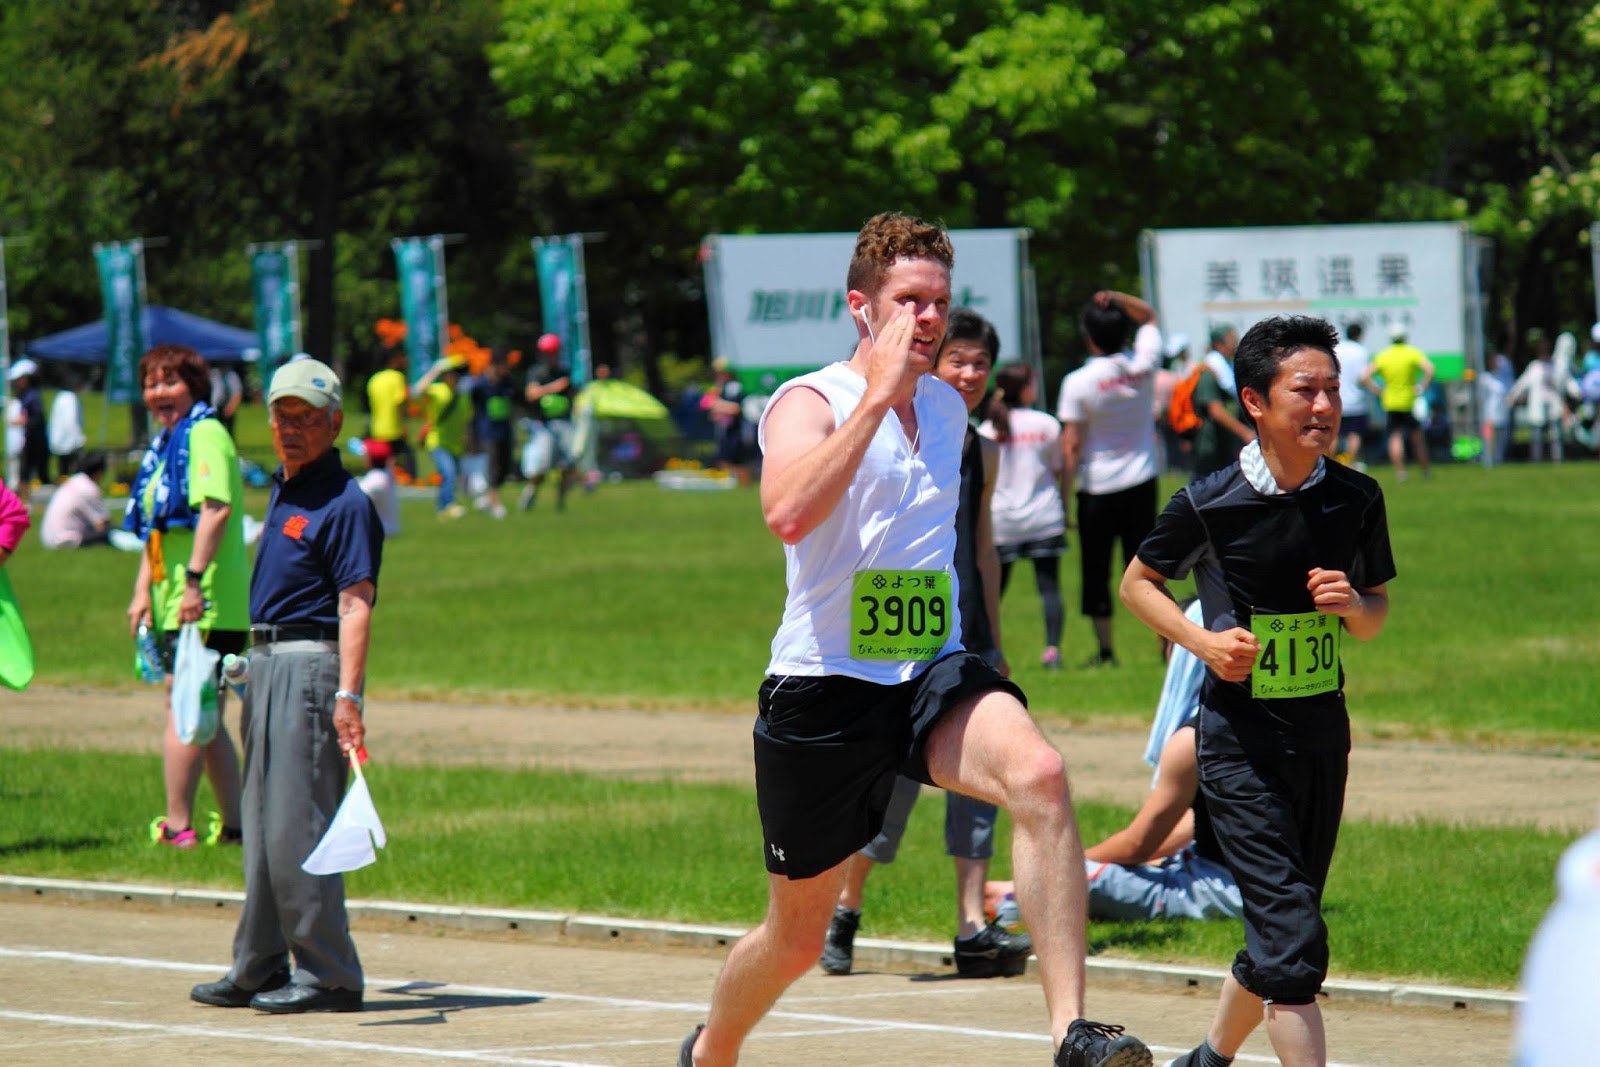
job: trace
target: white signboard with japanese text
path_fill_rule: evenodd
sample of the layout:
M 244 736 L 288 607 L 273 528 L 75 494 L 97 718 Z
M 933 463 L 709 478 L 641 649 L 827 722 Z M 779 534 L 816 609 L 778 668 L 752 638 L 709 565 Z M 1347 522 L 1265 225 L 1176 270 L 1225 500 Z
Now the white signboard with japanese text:
M 1330 320 L 1341 330 L 1357 321 L 1364 326 L 1363 342 L 1374 352 L 1388 344 L 1391 326 L 1404 326 L 1408 341 L 1429 355 L 1441 380 L 1454 380 L 1476 364 L 1477 342 L 1469 332 L 1469 309 L 1476 283 L 1469 265 L 1470 233 L 1458 222 L 1146 231 L 1141 251 L 1147 289 L 1165 335 L 1186 334 L 1192 356 L 1204 354 L 1212 329 L 1231 326 L 1243 334 L 1254 322 L 1275 315 L 1312 315 Z
M 789 377 L 850 356 L 859 337 L 847 305 L 845 278 L 858 235 L 851 233 L 715 235 L 705 238 L 702 247 L 714 356 L 726 359 L 748 388 L 767 392 Z M 1000 337 L 1002 362 L 1026 358 L 1037 368 L 1037 330 L 1028 293 L 1027 230 L 950 230 L 955 256 L 952 305 L 972 308 L 995 325 Z

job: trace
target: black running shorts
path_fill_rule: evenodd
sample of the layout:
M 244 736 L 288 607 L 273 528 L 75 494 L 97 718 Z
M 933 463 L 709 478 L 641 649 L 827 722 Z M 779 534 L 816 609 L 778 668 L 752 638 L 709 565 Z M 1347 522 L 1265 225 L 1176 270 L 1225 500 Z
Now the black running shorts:
M 768 677 L 760 688 L 754 736 L 757 799 L 762 823 L 767 871 L 794 879 L 809 878 L 826 871 L 866 845 L 879 833 L 897 773 L 931 785 L 924 748 L 938 719 L 967 698 L 1000 689 L 1026 703 L 1023 691 L 976 655 L 962 651 L 939 659 L 915 679 L 890 686 L 837 675 Z

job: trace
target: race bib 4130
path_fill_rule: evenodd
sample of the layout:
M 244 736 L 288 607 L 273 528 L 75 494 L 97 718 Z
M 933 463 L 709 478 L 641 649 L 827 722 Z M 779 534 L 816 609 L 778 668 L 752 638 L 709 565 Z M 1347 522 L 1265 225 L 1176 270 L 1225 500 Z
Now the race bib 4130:
M 1277 699 L 1315 695 L 1338 689 L 1339 680 L 1339 649 L 1342 630 L 1339 618 L 1319 612 L 1271 614 L 1252 613 L 1251 631 L 1262 646 L 1251 674 L 1251 696 L 1260 699 Z

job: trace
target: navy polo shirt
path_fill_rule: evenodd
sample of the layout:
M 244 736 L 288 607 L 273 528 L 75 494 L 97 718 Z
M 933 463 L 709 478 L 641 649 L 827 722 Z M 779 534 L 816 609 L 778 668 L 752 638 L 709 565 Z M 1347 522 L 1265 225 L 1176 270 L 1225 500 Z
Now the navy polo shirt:
M 377 584 L 384 534 L 376 510 L 355 479 L 343 468 L 337 450 L 333 449 L 306 466 L 293 479 L 285 479 L 281 467 L 274 476 L 269 505 L 259 544 L 251 582 L 249 608 L 253 625 L 338 625 L 338 592 L 366 580 Z

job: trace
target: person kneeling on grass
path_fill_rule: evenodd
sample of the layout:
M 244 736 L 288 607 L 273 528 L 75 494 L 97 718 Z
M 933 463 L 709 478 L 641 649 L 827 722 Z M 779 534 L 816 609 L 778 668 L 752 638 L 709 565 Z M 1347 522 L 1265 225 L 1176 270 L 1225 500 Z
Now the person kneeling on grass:
M 1164 918 L 1204 920 L 1238 919 L 1244 911 L 1239 889 L 1227 867 L 1211 826 L 1199 785 L 1196 744 L 1200 689 L 1205 665 L 1187 650 L 1165 641 L 1168 668 L 1145 759 L 1158 767 L 1152 790 L 1130 824 L 1084 851 L 1091 920 L 1122 921 Z M 1010 881 L 990 881 L 985 888 L 985 910 L 991 914 L 1002 915 L 1015 887 Z M 1198 625 L 1203 619 L 1198 599 L 1188 606 L 1184 616 Z
M 1326 1037 L 1316 996 L 1328 972 L 1329 948 L 1320 906 L 1342 814 L 1350 741 L 1339 647 L 1343 633 L 1368 641 L 1380 633 L 1389 611 L 1385 584 L 1395 576 L 1382 491 L 1371 477 L 1323 458 L 1339 430 L 1340 408 L 1336 331 L 1328 322 L 1310 317 L 1273 317 L 1250 328 L 1235 355 L 1236 388 L 1259 433 L 1237 462 L 1178 491 L 1126 569 L 1120 598 L 1148 627 L 1194 653 L 1208 668 L 1201 695 L 1198 758 L 1200 788 L 1223 855 L 1238 883 L 1244 906 L 1245 944 L 1224 984 L 1218 1009 L 1203 1043 L 1174 1062 L 1177 1067 L 1226 1067 L 1264 1016 L 1273 1049 L 1285 1067 L 1314 1067 L 1327 1063 Z M 1203 609 L 1203 626 L 1189 620 L 1161 587 L 1193 571 Z

